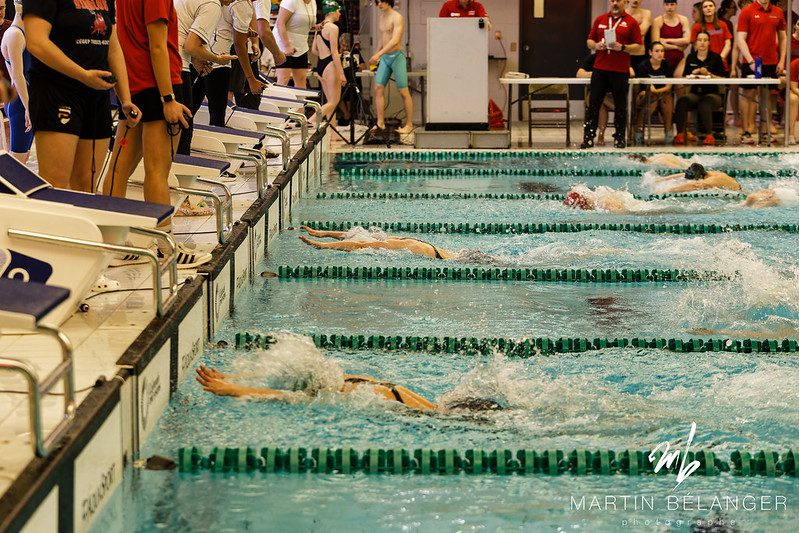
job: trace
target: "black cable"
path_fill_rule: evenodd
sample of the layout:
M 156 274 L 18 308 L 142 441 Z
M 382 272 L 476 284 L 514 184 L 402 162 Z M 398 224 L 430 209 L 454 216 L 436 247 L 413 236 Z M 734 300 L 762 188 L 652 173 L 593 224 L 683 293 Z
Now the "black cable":
M 114 159 L 114 163 L 112 165 L 111 182 L 109 190 L 109 196 L 114 196 L 114 191 L 116 172 L 116 168 L 120 154 L 126 143 L 126 138 L 128 133 L 131 128 L 127 124 L 127 120 L 126 122 L 125 131 L 124 131 L 122 139 L 118 141 L 115 139 L 119 146 L 119 148 Z
M 83 299 L 84 302 L 99 296 L 107 294 L 124 292 L 147 291 L 152 291 L 154 287 L 147 287 L 143 288 L 135 288 L 117 289 L 109 290 L 98 292 L 87 297 Z M 183 286 L 188 280 L 184 280 L 176 285 L 179 287 Z M 115 267 L 108 267 L 111 268 L 117 268 Z M 130 266 L 128 265 L 122 265 L 125 266 Z

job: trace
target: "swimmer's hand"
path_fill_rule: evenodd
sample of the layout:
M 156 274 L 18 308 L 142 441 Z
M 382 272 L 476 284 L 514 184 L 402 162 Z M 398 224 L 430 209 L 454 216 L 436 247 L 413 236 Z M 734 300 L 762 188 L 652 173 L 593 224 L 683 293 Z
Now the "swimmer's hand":
M 224 381 L 225 376 L 220 372 L 213 368 L 208 368 L 201 365 L 196 369 L 197 375 L 196 380 L 201 384 L 206 391 L 222 396 L 241 396 L 240 386 L 228 383 Z

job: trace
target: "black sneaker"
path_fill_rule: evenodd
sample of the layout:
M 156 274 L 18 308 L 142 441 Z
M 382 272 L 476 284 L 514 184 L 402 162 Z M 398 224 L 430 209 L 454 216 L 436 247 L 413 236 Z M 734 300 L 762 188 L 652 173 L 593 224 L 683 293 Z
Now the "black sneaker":
M 625 140 L 621 139 L 616 139 L 614 142 L 614 147 L 617 148 L 622 149 L 626 148 L 626 144 Z
M 593 139 L 584 139 L 584 140 L 580 146 L 580 149 L 589 149 L 594 147 L 594 143 Z

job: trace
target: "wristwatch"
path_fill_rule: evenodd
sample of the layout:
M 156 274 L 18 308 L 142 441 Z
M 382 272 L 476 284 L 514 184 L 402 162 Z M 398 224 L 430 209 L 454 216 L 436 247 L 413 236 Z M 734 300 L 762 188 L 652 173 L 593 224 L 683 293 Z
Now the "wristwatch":
M 170 93 L 160 97 L 162 103 L 166 103 L 171 102 L 175 100 L 175 96 L 174 93 Z
M 621 50 L 622 52 L 626 51 L 626 44 L 622 44 L 621 46 Z

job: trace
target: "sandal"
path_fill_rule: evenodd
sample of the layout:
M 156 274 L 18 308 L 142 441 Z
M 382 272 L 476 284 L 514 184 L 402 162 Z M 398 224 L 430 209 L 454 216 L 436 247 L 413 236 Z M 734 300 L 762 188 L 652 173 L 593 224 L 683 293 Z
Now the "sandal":
M 113 291 L 120 289 L 120 284 L 118 281 L 112 280 L 108 278 L 103 274 L 101 274 L 94 283 L 91 289 L 92 292 L 99 293 Z

